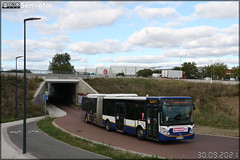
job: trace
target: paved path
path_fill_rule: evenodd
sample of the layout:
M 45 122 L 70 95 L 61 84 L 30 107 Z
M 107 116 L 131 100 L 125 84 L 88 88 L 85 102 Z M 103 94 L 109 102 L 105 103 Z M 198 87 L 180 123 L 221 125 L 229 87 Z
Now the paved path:
M 115 132 L 108 132 L 103 128 L 96 125 L 91 124 L 87 124 L 82 120 L 80 118 L 80 111 L 74 108 L 62 106 L 58 106 L 63 110 L 67 112 L 66 116 L 56 119 L 55 123 L 59 126 L 68 131 L 80 136 L 99 142 L 111 145 L 116 147 L 123 148 L 129 150 L 153 155 L 157 155 L 161 157 L 176 158 L 181 158 L 179 159 L 188 158 L 190 159 L 207 158 L 215 157 L 215 159 L 238 159 L 239 155 L 239 138 L 223 137 L 218 136 L 202 135 L 197 134 L 194 140 L 186 140 L 174 142 L 162 142 L 162 143 L 149 140 L 141 141 L 134 136 L 125 135 L 121 133 Z
M 36 122 L 32 122 L 27 124 L 27 146 L 27 152 L 36 157 L 39 159 L 106 159 L 106 157 L 93 153 L 74 147 L 70 145 L 57 140 L 49 136 L 44 133 L 37 127 Z M 22 131 L 23 126 L 21 125 L 14 126 L 7 128 L 7 132 L 11 140 L 15 145 L 21 149 L 22 149 L 22 140 L 23 136 Z
M 54 139 L 50 137 L 38 129 L 35 122 L 45 117 L 38 117 L 32 118 L 27 119 L 27 153 L 22 155 L 22 140 L 23 136 L 22 131 L 23 127 L 22 126 L 23 120 L 15 121 L 16 122 L 2 123 L 1 126 L 1 159 L 40 159 L 51 159 L 49 158 L 58 159 L 98 159 L 108 159 L 106 157 L 93 153 L 74 147 Z M 57 108 L 52 105 L 47 105 L 47 109 L 48 109 L 51 117 L 60 117 L 66 115 L 66 112 L 61 110 Z

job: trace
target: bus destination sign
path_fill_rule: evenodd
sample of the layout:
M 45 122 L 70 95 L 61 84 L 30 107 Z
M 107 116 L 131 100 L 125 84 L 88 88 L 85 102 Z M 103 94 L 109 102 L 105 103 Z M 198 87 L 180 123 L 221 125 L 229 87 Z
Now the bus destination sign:
M 163 99 L 163 105 L 192 105 L 192 100 L 190 99 Z

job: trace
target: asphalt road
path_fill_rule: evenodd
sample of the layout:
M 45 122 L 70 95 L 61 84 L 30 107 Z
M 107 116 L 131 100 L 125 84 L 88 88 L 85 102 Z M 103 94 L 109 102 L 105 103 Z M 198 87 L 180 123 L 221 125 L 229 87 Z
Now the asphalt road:
M 93 124 L 86 124 L 80 117 L 80 110 L 70 107 L 63 106 L 59 106 L 59 108 L 67 112 L 66 116 L 56 119 L 56 124 L 62 128 L 73 133 L 86 138 L 91 139 L 95 141 L 130 150 L 147 154 L 156 155 L 163 157 L 181 159 L 185 158 L 190 159 L 239 159 L 239 138 L 223 137 L 218 136 L 202 135 L 196 134 L 195 139 L 191 140 L 185 140 L 173 142 L 157 142 L 149 140 L 142 141 L 138 140 L 135 136 L 126 135 L 121 133 L 115 132 L 108 132 L 103 128 Z
M 27 123 L 27 131 L 26 135 L 27 137 L 27 143 L 26 147 L 27 153 L 29 153 L 39 159 L 106 159 L 106 157 L 93 153 L 74 147 L 65 143 L 59 141 L 51 137 L 50 137 L 44 133 L 36 126 L 36 122 L 30 122 L 32 123 Z M 18 125 L 16 126 L 8 127 L 7 132 L 9 136 L 9 137 L 14 144 L 21 149 L 22 149 L 22 143 L 23 135 L 22 131 L 23 127 L 22 125 Z

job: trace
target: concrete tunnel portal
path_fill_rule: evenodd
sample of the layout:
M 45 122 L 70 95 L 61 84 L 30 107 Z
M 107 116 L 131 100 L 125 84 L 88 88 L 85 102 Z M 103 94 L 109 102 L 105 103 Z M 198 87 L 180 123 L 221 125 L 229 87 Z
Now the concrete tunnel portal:
M 71 83 L 67 84 L 68 83 L 52 83 L 50 88 L 49 97 L 49 102 L 54 103 L 52 104 L 56 103 L 65 104 L 63 105 L 75 104 L 76 99 L 75 97 L 76 87 L 75 87 L 76 85 Z
M 97 94 L 99 92 L 95 91 L 91 86 L 89 86 L 83 79 L 80 78 L 76 79 L 46 79 L 42 82 L 37 90 L 34 95 L 34 100 L 35 104 L 37 104 L 44 103 L 42 98 L 44 94 L 48 94 L 48 98 L 47 102 L 54 104 L 70 105 L 81 104 L 82 95 L 83 96 L 89 93 L 93 94 Z
M 77 91 L 76 88 L 78 84 L 79 80 L 47 80 L 46 83 L 47 84 L 49 100 L 48 101 L 53 104 L 57 104 L 70 105 L 76 104 L 76 95 Z

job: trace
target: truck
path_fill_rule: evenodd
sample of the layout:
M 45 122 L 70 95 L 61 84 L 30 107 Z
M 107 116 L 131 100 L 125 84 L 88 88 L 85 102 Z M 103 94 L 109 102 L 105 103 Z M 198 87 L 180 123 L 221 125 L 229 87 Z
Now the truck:
M 179 79 L 185 79 L 185 72 L 178 70 L 162 70 L 162 78 L 166 78 Z
M 162 77 L 161 76 L 161 74 L 157 73 L 153 73 L 152 76 L 154 78 Z

